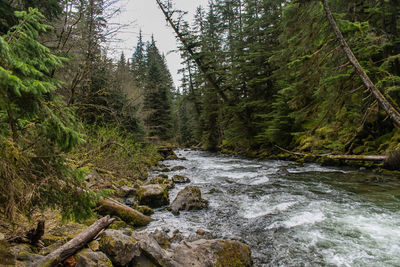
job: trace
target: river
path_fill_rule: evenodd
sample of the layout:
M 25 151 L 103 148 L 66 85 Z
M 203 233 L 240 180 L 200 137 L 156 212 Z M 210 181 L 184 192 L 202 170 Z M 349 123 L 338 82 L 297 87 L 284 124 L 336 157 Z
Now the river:
M 263 160 L 252 160 L 238 157 L 224 156 L 202 151 L 179 150 L 175 152 L 188 160 L 170 160 L 162 162 L 168 166 L 183 165 L 186 169 L 170 173 L 184 175 L 191 179 L 191 185 L 199 186 L 203 197 L 210 202 L 209 210 L 183 212 L 178 216 L 174 216 L 165 208 L 159 209 L 153 216 L 156 220 L 148 227 L 152 229 L 166 227 L 172 230 L 178 229 L 186 235 L 193 234 L 200 228 L 214 233 L 217 237 L 241 240 L 248 244 L 251 248 L 255 266 L 400 266 L 400 178 L 347 168 L 323 167 L 317 164 L 307 164 L 301 165 L 295 162 Z M 170 192 L 170 200 L 174 199 L 177 193 L 188 184 L 175 186 Z

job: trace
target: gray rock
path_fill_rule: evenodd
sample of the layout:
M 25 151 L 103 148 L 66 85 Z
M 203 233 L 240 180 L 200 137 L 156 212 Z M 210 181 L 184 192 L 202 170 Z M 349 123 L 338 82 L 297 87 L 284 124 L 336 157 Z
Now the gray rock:
M 251 252 L 247 245 L 237 241 L 225 240 L 207 240 L 202 239 L 192 242 L 188 242 L 184 241 L 175 248 L 172 260 L 178 264 L 175 266 L 194 266 L 198 267 L 219 266 L 223 267 L 238 266 L 252 266 Z
M 141 252 L 138 243 L 135 238 L 131 236 L 125 235 L 123 231 L 109 229 L 105 231 L 100 235 L 99 247 L 100 251 L 104 252 L 111 260 L 113 264 L 120 266 L 124 266 L 131 262 L 134 257 L 139 256 Z
M 189 183 L 191 182 L 190 179 L 182 175 L 175 175 L 172 177 L 172 181 L 175 183 Z
M 170 169 L 166 167 L 166 168 L 161 169 L 161 172 L 169 172 L 172 170 Z
M 184 166 L 175 166 L 171 168 L 171 171 L 176 171 L 186 169 Z
M 133 188 L 134 187 L 126 186 L 126 185 L 119 188 L 119 193 L 117 194 L 121 197 L 129 197 L 136 194 L 137 193 L 137 189 Z
M 158 184 L 163 185 L 167 187 L 167 189 L 171 189 L 174 188 L 175 185 L 173 181 L 167 178 L 163 178 L 160 176 L 158 176 L 151 179 L 146 182 L 146 185 L 154 184 Z
M 169 204 L 169 199 L 168 192 L 166 186 L 158 184 L 148 184 L 150 185 L 145 185 L 141 187 L 140 187 L 138 195 L 140 205 L 145 205 L 154 208 L 160 207 Z
M 188 211 L 189 210 L 198 210 L 209 207 L 208 206 L 208 201 L 205 200 L 201 198 L 201 192 L 198 186 L 188 186 L 187 187 L 180 191 L 175 199 L 170 206 L 170 208 L 173 214 L 179 214 L 179 211 L 182 210 Z
M 113 266 L 111 261 L 104 253 L 100 252 L 93 252 L 91 249 L 87 248 L 82 250 L 74 256 L 76 257 L 75 258 L 77 263 L 76 267 L 111 267 Z
M 134 198 L 126 198 L 124 202 L 125 202 L 126 205 L 131 206 L 135 206 L 136 204 L 136 202 Z
M 150 262 L 158 266 L 180 266 L 171 260 L 172 256 L 170 252 L 162 248 L 155 238 L 153 237 L 151 233 L 143 232 L 135 232 L 131 235 L 138 241 L 139 246 L 143 253 L 139 257 L 135 257 L 134 263 L 142 262 L 142 263 L 146 262 Z M 133 266 L 138 266 L 137 264 Z

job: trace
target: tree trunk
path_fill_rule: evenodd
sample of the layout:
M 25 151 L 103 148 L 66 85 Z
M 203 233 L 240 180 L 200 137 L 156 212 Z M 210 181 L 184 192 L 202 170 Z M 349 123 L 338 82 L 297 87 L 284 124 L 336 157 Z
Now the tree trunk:
M 101 231 L 109 226 L 114 220 L 114 219 L 109 216 L 105 216 L 97 221 L 88 228 L 84 230 L 77 236 L 62 246 L 36 262 L 31 264 L 30 266 L 56 266 L 61 263 L 69 257 L 73 255 L 96 237 Z
M 341 46 L 347 57 L 353 66 L 363 82 L 366 86 L 371 92 L 388 115 L 392 120 L 394 122 L 395 126 L 400 127 L 400 114 L 388 101 L 384 96 L 376 87 L 364 70 L 351 50 L 344 38 L 340 30 L 337 25 L 326 0 L 321 0 L 322 3 L 329 21 L 341 45 Z
M 177 36 L 183 45 L 185 49 L 190 55 L 197 65 L 201 71 L 205 76 L 207 80 L 210 84 L 224 101 L 227 101 L 227 98 L 224 92 L 220 87 L 214 77 L 208 73 L 208 69 L 207 66 L 205 66 L 203 62 L 195 53 L 189 44 L 188 44 L 183 35 L 179 30 L 172 20 L 171 16 L 168 14 L 160 0 L 156 0 L 156 1 L 163 13 L 169 23 L 177 35 Z
M 145 215 L 140 212 L 125 205 L 114 200 L 110 199 L 103 199 L 99 201 L 99 213 L 105 215 L 114 215 L 119 217 L 125 222 L 135 227 L 139 227 L 148 225 L 153 219 Z

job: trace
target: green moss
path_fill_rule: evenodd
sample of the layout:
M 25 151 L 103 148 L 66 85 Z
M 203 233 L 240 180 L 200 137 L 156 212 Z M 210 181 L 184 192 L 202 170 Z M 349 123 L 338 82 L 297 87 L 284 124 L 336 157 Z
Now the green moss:
M 216 265 L 218 267 L 237 267 L 250 266 L 252 265 L 251 260 L 251 253 L 250 249 L 246 246 L 238 242 L 234 241 L 223 241 L 222 247 L 216 252 L 218 259 Z
M 151 208 L 147 206 L 137 206 L 136 209 L 137 210 L 145 215 L 149 216 L 153 214 L 154 214 L 154 210 Z
M 323 166 L 340 166 L 344 164 L 340 161 L 342 160 L 337 159 L 333 159 L 328 157 L 321 157 L 316 161 L 319 163 Z
M 10 249 L 8 242 L 1 240 L 0 243 L 0 254 L 1 264 L 4 264 L 6 266 L 14 266 L 15 264 L 15 257 L 11 254 Z M 2 266 L 4 265 L 0 265 Z
M 119 220 L 118 221 L 114 221 L 109 227 L 110 229 L 114 229 L 116 230 L 120 229 L 125 228 L 127 227 L 127 223 L 125 221 Z

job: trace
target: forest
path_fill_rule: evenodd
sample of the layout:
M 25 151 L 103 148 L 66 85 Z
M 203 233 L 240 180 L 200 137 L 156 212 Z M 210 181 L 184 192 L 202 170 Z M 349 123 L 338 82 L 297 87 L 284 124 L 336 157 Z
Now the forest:
M 50 209 L 59 211 L 63 218 L 81 221 L 93 216 L 98 201 L 118 190 L 119 184 L 147 178 L 148 172 L 162 157 L 157 151 L 164 147 L 185 147 L 258 158 L 291 158 L 297 155 L 324 155 L 392 157 L 390 168 L 399 168 L 400 134 L 400 0 L 210 0 L 207 7 L 198 6 L 193 21 L 186 19 L 186 12 L 169 1 L 154 0 L 175 34 L 180 45 L 182 81 L 175 86 L 164 56 L 153 37 L 146 42 L 141 32 L 129 55 L 122 53 L 117 61 L 108 53 L 106 44 L 115 37 L 121 26 L 108 23 L 119 13 L 118 0 L 2 0 L 0 4 L 0 204 L 1 219 L 19 224 L 37 212 Z M 103 177 L 103 184 L 89 187 L 87 177 L 94 170 Z

